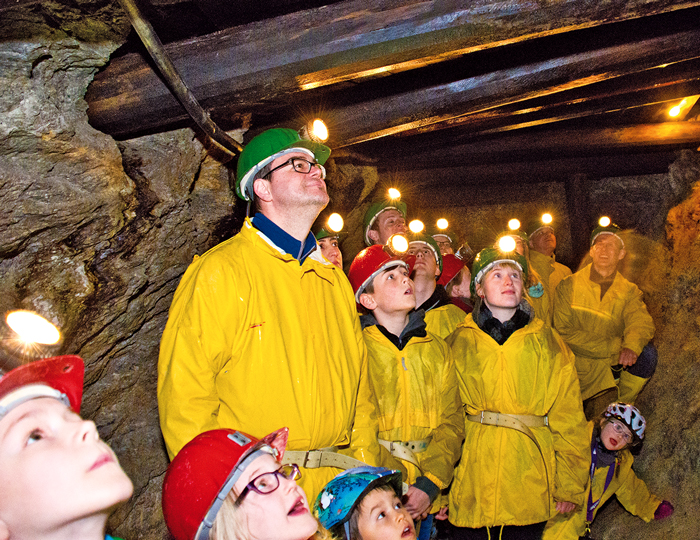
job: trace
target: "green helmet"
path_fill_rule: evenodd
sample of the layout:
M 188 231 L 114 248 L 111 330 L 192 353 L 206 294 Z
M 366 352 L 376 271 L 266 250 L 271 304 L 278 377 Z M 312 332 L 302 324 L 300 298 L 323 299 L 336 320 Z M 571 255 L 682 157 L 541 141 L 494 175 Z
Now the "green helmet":
M 611 223 L 607 226 L 598 225 L 593 231 L 591 235 L 590 245 L 592 246 L 597 238 L 602 235 L 610 234 L 615 236 L 619 239 L 624 249 L 624 242 L 620 235 L 621 228 L 617 224 Z
M 339 238 L 340 234 L 339 232 L 330 231 L 324 226 L 314 233 L 315 239 L 319 240 L 327 238 Z
M 445 237 L 449 240 L 452 245 L 456 244 L 457 240 L 457 238 L 455 234 L 451 232 L 449 232 L 442 230 L 438 230 L 436 231 L 434 230 L 429 233 L 431 237 L 437 240 L 436 237 L 441 236 Z
M 323 165 L 330 155 L 331 151 L 327 146 L 308 139 L 302 139 L 297 132 L 292 129 L 280 128 L 276 128 L 267 130 L 253 138 L 244 148 L 238 160 L 236 180 L 236 193 L 239 198 L 248 201 L 253 199 L 253 180 L 258 172 L 264 167 L 282 155 L 295 151 L 305 152 L 314 157 L 319 164 Z
M 475 285 L 480 282 L 489 270 L 498 263 L 503 262 L 513 262 L 519 267 L 523 274 L 523 281 L 527 281 L 527 262 L 524 256 L 520 255 L 515 251 L 505 252 L 493 247 L 487 247 L 479 252 L 474 260 L 472 268 L 472 279 L 470 287 L 472 295 L 476 295 Z
M 422 234 L 410 240 L 409 247 L 415 244 L 424 244 L 428 246 L 432 251 L 436 260 L 437 265 L 439 269 L 440 273 L 442 273 L 443 265 L 442 256 L 439 247 L 437 243 L 433 237 L 426 234 Z
M 363 221 L 364 229 L 364 239 L 367 246 L 371 246 L 373 243 L 369 236 L 369 232 L 371 229 L 378 216 L 383 212 L 390 209 L 396 209 L 406 220 L 407 211 L 407 207 L 405 202 L 398 200 L 386 200 L 382 201 L 378 201 L 371 204 L 365 213 Z
M 553 223 L 549 223 L 545 224 L 540 219 L 534 220 L 528 224 L 527 229 L 527 234 L 530 239 L 538 232 L 544 229 L 549 229 L 554 233 L 554 228 Z

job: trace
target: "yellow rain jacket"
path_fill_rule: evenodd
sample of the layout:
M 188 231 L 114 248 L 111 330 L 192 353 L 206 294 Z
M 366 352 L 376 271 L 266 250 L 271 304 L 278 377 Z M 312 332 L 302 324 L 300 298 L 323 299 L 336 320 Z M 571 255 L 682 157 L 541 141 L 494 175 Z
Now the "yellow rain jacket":
M 443 340 L 429 333 L 424 337 L 413 336 L 401 351 L 375 325 L 366 327 L 363 331 L 368 350 L 370 383 L 378 401 L 379 438 L 389 441 L 411 441 L 432 438 L 425 451 L 415 454 L 423 474 L 413 465 L 403 460 L 408 470 L 408 484 L 413 484 L 418 476 L 425 476 L 441 489 L 445 489 L 453 479 L 454 466 L 461 454 L 464 421 L 455 368 L 450 350 Z M 431 513 L 439 511 L 440 496 L 433 505 Z
M 547 521 L 555 512 L 555 500 L 582 504 L 590 460 L 587 432 L 572 355 L 557 333 L 536 317 L 524 327 L 517 330 L 501 345 L 479 328 L 471 314 L 448 339 L 455 361 L 461 396 L 467 415 L 476 415 L 483 411 L 521 415 L 548 416 L 549 427 L 530 427 L 543 453 L 526 434 L 512 428 L 476 423 L 465 419 L 465 438 L 461 460 L 457 467 L 449 499 L 449 521 L 456 526 L 476 528 L 504 525 L 524 525 Z
M 662 501 L 650 492 L 644 481 L 638 478 L 632 468 L 634 459 L 628 449 L 620 452 L 616 471 L 606 491 L 602 494 L 609 467 L 597 468 L 594 474 L 592 500 L 594 502 L 603 497 L 593 514 L 594 517 L 607 500 L 615 495 L 620 503 L 632 514 L 649 523 L 654 517 L 654 513 Z M 590 487 L 590 482 L 586 492 L 585 499 L 586 503 L 569 514 L 558 514 L 549 520 L 543 534 L 543 540 L 576 540 L 585 533 L 586 509 Z M 593 421 L 589 423 L 589 433 L 592 438 L 594 423 Z
M 285 425 L 290 428 L 287 450 L 306 450 L 351 444 L 349 454 L 371 465 L 380 465 L 377 437 L 376 403 L 367 379 L 367 356 L 352 291 L 346 276 L 316 250 L 301 264 L 290 255 L 283 253 L 247 219 L 240 233 L 193 260 L 176 290 L 161 343 L 158 371 L 158 398 L 161 428 L 171 459 L 191 438 L 204 431 L 223 427 L 234 428 L 261 437 Z M 306 469 L 300 481 L 310 501 L 339 470 L 330 468 Z
M 604 390 L 616 387 L 610 367 L 618 364 L 620 352 L 624 348 L 629 348 L 638 355 L 654 335 L 654 324 L 642 299 L 642 293 L 638 287 L 626 279 L 618 272 L 602 300 L 600 300 L 600 286 L 590 280 L 591 264 L 561 282 L 557 288 L 554 312 L 554 326 L 572 350 L 576 358 L 576 366 L 580 380 L 582 399 L 593 397 Z
M 526 299 L 530 304 L 533 307 L 535 316 L 544 322 L 548 326 L 552 326 L 552 303 L 549 288 L 543 282 L 543 294 L 538 297 L 532 297 L 527 295 Z
M 427 331 L 444 339 L 455 330 L 458 325 L 464 321 L 466 314 L 462 309 L 453 304 L 449 304 L 434 308 L 426 312 L 425 317 L 426 327 Z
M 572 271 L 567 267 L 555 261 L 555 257 L 549 257 L 534 250 L 530 249 L 529 253 L 530 257 L 530 262 L 533 267 L 549 287 L 549 293 L 552 304 L 554 301 L 554 292 L 559 283 L 566 277 L 572 274 Z

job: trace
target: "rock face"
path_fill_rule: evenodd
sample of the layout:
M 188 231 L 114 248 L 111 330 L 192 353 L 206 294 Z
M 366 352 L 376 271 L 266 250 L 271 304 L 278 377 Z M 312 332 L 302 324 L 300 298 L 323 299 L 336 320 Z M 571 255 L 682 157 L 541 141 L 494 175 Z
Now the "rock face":
M 174 290 L 191 259 L 236 232 L 246 211 L 230 190 L 230 170 L 211 156 L 193 131 L 186 129 L 118 142 L 89 126 L 82 97 L 90 80 L 118 45 L 120 33 L 106 23 L 94 23 L 93 33 L 77 39 L 47 30 L 28 38 L 0 42 L 0 293 L 1 312 L 22 308 L 41 312 L 61 328 L 65 340 L 58 346 L 35 352 L 42 355 L 78 353 L 87 361 L 83 415 L 95 421 L 101 434 L 115 450 L 135 486 L 134 496 L 110 520 L 110 531 L 123 538 L 156 539 L 167 537 L 160 508 L 160 490 L 167 459 L 159 429 L 156 396 L 158 346 Z M 682 155 L 665 178 L 669 194 L 650 207 L 648 239 L 641 238 L 635 251 L 648 261 L 633 268 L 646 293 L 658 327 L 656 342 L 661 358 L 659 369 L 638 403 L 649 419 L 649 437 L 636 468 L 652 489 L 675 504 L 678 511 L 670 520 L 647 525 L 611 504 L 596 521 L 594 535 L 599 538 L 695 538 L 695 517 L 699 508 L 697 467 L 700 340 L 700 259 L 697 255 L 700 227 L 700 166 L 696 152 Z M 328 163 L 331 200 L 346 216 L 348 236 L 343 245 L 346 265 L 363 246 L 360 232 L 363 213 L 382 183 L 374 166 Z M 649 194 L 650 180 L 619 179 L 613 182 L 619 191 Z M 495 209 L 475 206 L 462 220 L 472 225 Z M 539 189 L 563 211 L 562 194 L 550 185 Z M 696 189 L 666 217 L 667 211 L 695 182 Z M 668 242 L 657 235 L 665 222 Z
M 37 355 L 78 353 L 87 361 L 83 415 L 94 420 L 103 438 L 114 448 L 136 488 L 132 500 L 113 515 L 110 525 L 117 535 L 129 538 L 161 538 L 166 535 L 160 508 L 160 488 L 167 461 L 159 429 L 156 396 L 158 344 L 177 281 L 193 257 L 234 233 L 233 222 L 237 214 L 226 168 L 209 156 L 190 129 L 155 135 L 118 144 L 111 138 L 89 127 L 82 94 L 98 68 L 106 63 L 116 43 L 96 45 L 66 39 L 2 43 L 0 49 L 0 193 L 2 238 L 0 242 L 0 308 L 3 313 L 20 308 L 41 312 L 61 329 L 65 341 L 53 349 L 37 351 Z

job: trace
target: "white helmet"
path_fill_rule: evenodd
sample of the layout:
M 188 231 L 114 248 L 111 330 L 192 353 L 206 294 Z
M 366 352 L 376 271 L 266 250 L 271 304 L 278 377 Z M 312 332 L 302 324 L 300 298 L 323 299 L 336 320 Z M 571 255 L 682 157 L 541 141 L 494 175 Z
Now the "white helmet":
M 637 408 L 629 404 L 614 402 L 609 405 L 603 415 L 606 418 L 614 417 L 625 424 L 635 436 L 636 442 L 641 442 L 644 438 L 644 434 L 646 426 L 645 419 Z

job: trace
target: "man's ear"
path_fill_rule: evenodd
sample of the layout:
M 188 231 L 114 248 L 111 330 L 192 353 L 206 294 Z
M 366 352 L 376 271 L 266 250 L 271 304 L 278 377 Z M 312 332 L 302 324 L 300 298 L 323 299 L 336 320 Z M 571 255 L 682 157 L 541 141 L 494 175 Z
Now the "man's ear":
M 10 532 L 5 522 L 1 520 L 0 521 L 0 540 L 8 540 L 10 537 Z
M 375 244 L 379 243 L 379 232 L 375 230 L 371 229 L 370 228 L 367 235 Z
M 266 180 L 261 178 L 254 179 L 253 188 L 256 197 L 265 202 L 270 202 L 272 199 L 270 188 L 270 182 Z
M 593 255 L 594 249 L 595 244 L 591 246 L 589 250 L 589 254 L 591 257 L 592 259 Z
M 482 288 L 481 284 L 477 283 L 475 285 L 475 291 L 478 297 L 484 298 L 483 288 Z
M 622 249 L 618 257 L 618 261 L 622 260 L 626 255 L 626 250 L 624 249 Z
M 359 299 L 362 306 L 371 311 L 377 307 L 377 304 L 373 296 L 373 295 L 366 293 L 362 293 Z

